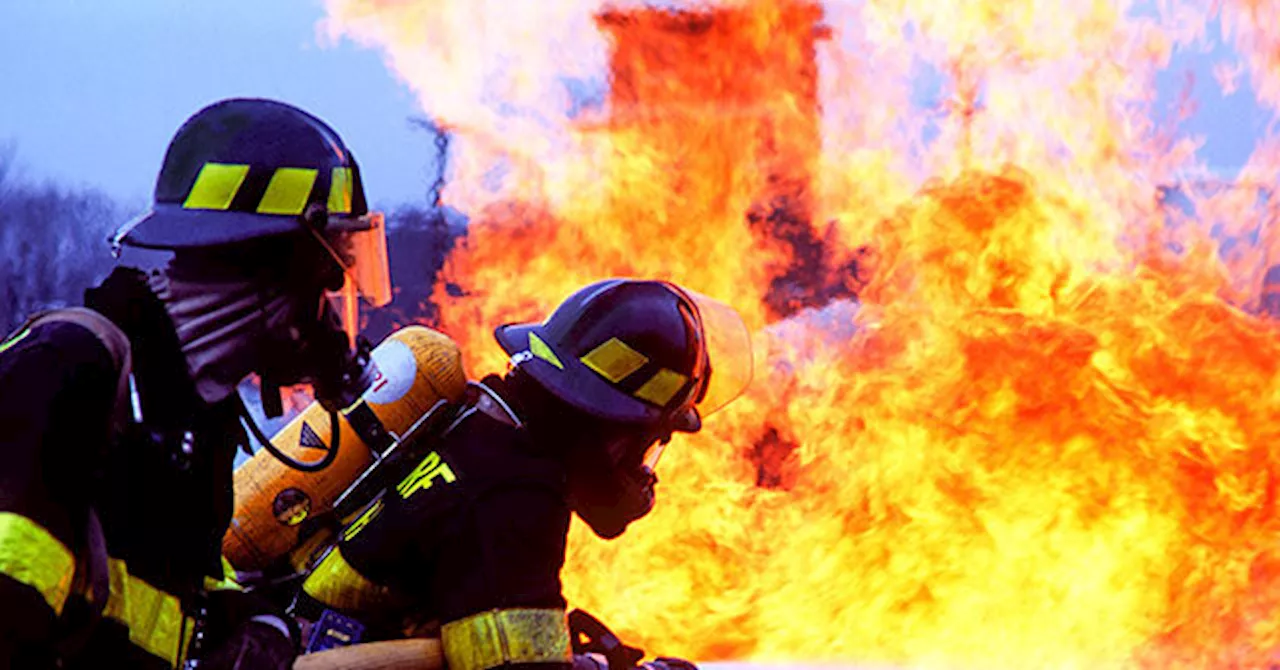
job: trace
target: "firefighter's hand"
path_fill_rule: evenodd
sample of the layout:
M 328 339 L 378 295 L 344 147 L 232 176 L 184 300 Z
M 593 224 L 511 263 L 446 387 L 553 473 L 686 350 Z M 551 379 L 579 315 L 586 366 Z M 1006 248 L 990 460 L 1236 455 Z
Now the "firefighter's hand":
M 200 663 L 201 670 L 290 670 L 296 656 L 294 643 L 287 634 L 288 628 L 281 622 L 277 625 L 266 617 L 260 617 L 243 624 L 221 645 L 214 649 Z
M 244 670 L 262 668 L 273 670 L 285 670 L 290 668 L 298 652 L 300 636 L 295 621 L 263 599 L 253 594 L 235 590 L 218 590 L 208 594 L 208 616 L 205 627 L 206 645 L 200 667 L 212 670 Z

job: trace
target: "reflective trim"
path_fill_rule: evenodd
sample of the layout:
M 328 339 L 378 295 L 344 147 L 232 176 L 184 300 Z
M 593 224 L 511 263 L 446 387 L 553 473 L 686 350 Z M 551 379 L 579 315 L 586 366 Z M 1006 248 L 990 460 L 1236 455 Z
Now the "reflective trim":
M 446 483 L 454 483 L 458 478 L 448 463 L 444 461 L 437 452 L 433 451 L 428 453 L 415 469 L 397 485 L 397 491 L 401 497 L 406 499 L 418 491 L 430 489 L 438 477 Z
M 182 206 L 187 209 L 227 210 L 249 172 L 249 165 L 233 164 L 205 163 Z
M 485 670 L 509 664 L 528 663 L 562 663 L 573 662 L 565 613 L 563 609 L 496 609 L 444 624 L 441 633 L 447 665 L 452 670 Z
M 352 185 L 354 181 L 352 169 L 348 167 L 334 167 L 331 171 L 331 182 L 327 202 L 327 209 L 329 214 L 347 214 L 351 212 L 352 206 Z
M 652 403 L 661 407 L 665 407 L 679 390 L 683 388 L 688 379 L 685 375 L 663 368 L 656 373 L 643 385 L 635 391 L 634 396 Z
M 225 556 L 221 558 L 221 562 L 223 573 L 222 579 L 218 580 L 207 576 L 204 579 L 204 588 L 206 591 L 227 590 L 233 590 L 242 591 L 243 588 L 236 580 L 237 575 L 233 567 Z
M 110 593 L 103 615 L 121 623 L 128 629 L 130 641 L 143 650 L 166 661 L 172 666 L 176 666 L 185 651 L 185 645 L 190 636 L 191 624 L 184 615 L 178 598 L 154 587 L 137 577 L 130 575 L 125 562 L 117 559 L 109 559 Z
M 398 604 L 399 598 L 387 587 L 377 584 L 365 577 L 347 562 L 339 547 L 335 547 L 319 564 L 303 583 L 303 590 L 307 595 L 331 608 L 361 612 Z
M 75 571 L 75 561 L 73 553 L 45 528 L 27 517 L 11 512 L 0 512 L 0 573 L 35 589 L 55 612 L 60 615 L 72 588 Z
M 380 497 L 364 512 L 342 532 L 341 539 L 344 541 L 349 541 L 353 538 L 371 522 L 384 508 L 384 503 Z
M 274 173 L 259 203 L 256 212 L 262 214 L 293 215 L 301 214 L 305 207 L 318 174 L 317 169 L 303 168 L 277 168 Z
M 598 346 L 580 359 L 585 365 L 599 374 L 612 383 L 617 384 L 647 363 L 649 359 L 615 337 Z
M 555 366 L 557 369 L 563 369 L 563 365 L 549 346 L 534 333 L 530 331 L 529 338 L 529 349 L 532 354 Z
M 21 332 L 0 344 L 0 354 L 1 354 L 13 346 L 27 337 L 31 331 L 29 327 L 23 329 Z

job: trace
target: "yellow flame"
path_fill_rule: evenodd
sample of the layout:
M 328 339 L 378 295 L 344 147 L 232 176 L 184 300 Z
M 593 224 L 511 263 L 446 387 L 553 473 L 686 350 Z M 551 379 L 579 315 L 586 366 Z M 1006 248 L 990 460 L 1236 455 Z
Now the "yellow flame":
M 445 326 L 463 342 L 473 371 L 498 370 L 503 361 L 489 334 L 498 323 L 541 318 L 568 292 L 602 276 L 628 274 L 669 278 L 735 304 L 757 330 L 762 371 L 750 394 L 666 452 L 657 509 L 618 542 L 602 543 L 575 524 L 565 578 L 566 595 L 653 652 L 698 658 L 841 659 L 935 668 L 1265 667 L 1280 644 L 1280 527 L 1275 519 L 1280 437 L 1280 345 L 1271 326 L 1244 311 L 1273 255 L 1275 204 L 1259 208 L 1259 188 L 1276 182 L 1280 144 L 1261 140 L 1237 188 L 1194 194 L 1195 217 L 1170 217 L 1159 186 L 1206 173 L 1193 138 L 1179 135 L 1156 104 L 1155 79 L 1179 49 L 1200 47 L 1211 19 L 1219 18 L 1260 101 L 1280 109 L 1279 33 L 1265 3 L 873 0 L 815 5 L 786 0 L 704 3 L 665 18 L 634 5 L 561 0 L 534 3 L 329 0 L 329 32 L 380 48 L 429 113 L 458 134 L 448 199 L 474 217 L 465 245 L 448 260 L 445 275 L 467 292 L 457 299 L 438 292 Z M 859 301 L 779 317 L 768 296 L 807 252 L 787 240 L 804 233 L 821 242 L 827 271 L 858 292 Z M 1260 232 L 1258 244 L 1226 250 L 1207 235 L 1210 221 L 1224 240 Z M 778 203 L 792 218 L 762 224 L 760 211 Z

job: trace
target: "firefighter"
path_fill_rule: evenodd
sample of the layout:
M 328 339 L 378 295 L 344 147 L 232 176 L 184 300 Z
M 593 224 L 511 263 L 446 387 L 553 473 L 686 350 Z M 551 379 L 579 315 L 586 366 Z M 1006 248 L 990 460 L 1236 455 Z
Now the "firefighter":
M 225 581 L 219 548 L 232 508 L 232 471 L 236 450 L 249 446 L 243 425 L 260 435 L 236 388 L 250 373 L 260 376 L 264 408 L 279 406 L 279 386 L 310 382 L 320 400 L 337 408 L 362 391 L 372 373 L 326 296 L 344 287 L 364 286 L 375 303 L 388 297 L 382 215 L 368 212 L 357 166 L 340 137 L 322 121 L 290 105 L 260 99 L 231 99 L 208 106 L 184 122 L 167 149 L 150 210 L 118 231 L 118 244 L 168 252 L 168 264 L 146 273 L 120 264 L 100 285 L 85 291 L 85 307 L 38 314 L 0 346 L 0 591 L 0 667 L 37 668 L 123 667 L 171 668 L 195 661 L 203 668 L 288 668 L 297 654 L 298 632 L 290 617 Z
M 305 621 L 337 619 L 340 638 L 361 629 L 365 641 L 434 633 L 436 624 L 450 670 L 482 670 L 508 664 L 554 667 L 600 667 L 586 653 L 573 658 L 560 578 L 571 514 L 576 513 L 601 538 L 614 539 L 653 508 L 658 455 L 674 434 L 698 432 L 703 418 L 739 395 L 751 378 L 749 335 L 738 314 L 723 304 L 664 281 L 613 279 L 591 284 L 567 298 L 544 323 L 502 326 L 494 334 L 511 359 L 506 374 L 481 379 L 457 420 L 436 438 L 423 458 L 398 474 L 380 497 L 343 532 L 342 538 L 305 581 L 294 611 Z M 683 667 L 674 659 L 659 659 L 656 666 Z M 313 629 L 312 638 L 329 630 Z

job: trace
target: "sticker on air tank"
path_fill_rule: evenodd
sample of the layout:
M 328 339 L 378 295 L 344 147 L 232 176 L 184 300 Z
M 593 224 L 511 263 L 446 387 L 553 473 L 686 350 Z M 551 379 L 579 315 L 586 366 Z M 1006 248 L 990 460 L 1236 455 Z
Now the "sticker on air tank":
M 372 404 L 387 404 L 395 402 L 402 398 L 414 384 L 417 370 L 417 362 L 410 347 L 401 341 L 389 339 L 380 344 L 372 353 L 372 357 L 377 367 L 377 371 L 373 383 L 365 396 L 366 401 Z

